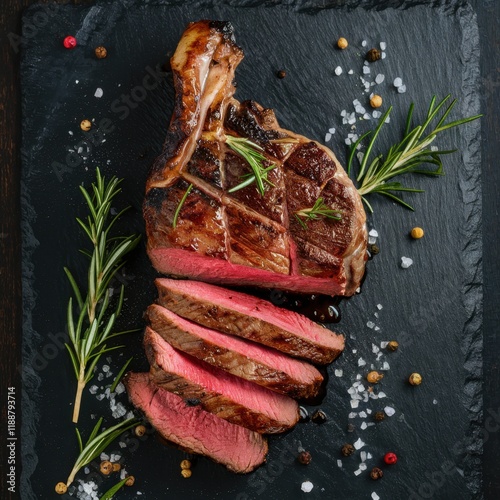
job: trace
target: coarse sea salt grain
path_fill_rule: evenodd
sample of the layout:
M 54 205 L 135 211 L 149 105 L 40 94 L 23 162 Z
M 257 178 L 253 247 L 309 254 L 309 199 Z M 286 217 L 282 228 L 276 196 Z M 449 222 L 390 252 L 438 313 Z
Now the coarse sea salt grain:
M 402 258 L 401 256 L 401 268 L 405 269 L 410 267 L 413 263 L 413 261 L 411 258 L 403 256 Z
M 333 127 L 328 130 L 329 133 L 334 134 L 336 131 L 337 130 Z
M 97 88 L 94 94 L 95 97 L 97 98 L 101 98 L 103 96 L 103 92 L 102 88 Z
M 385 408 L 384 406 L 384 411 L 386 414 L 386 415 L 390 417 L 394 415 L 396 411 L 395 410 L 393 407 L 387 406 Z
M 373 237 L 378 238 L 379 234 L 377 230 L 375 229 L 371 229 L 368 234 Z
M 384 341 L 380 342 L 380 347 L 383 349 L 385 349 L 387 346 L 389 342 L 387 341 Z
M 332 136 L 332 134 L 330 133 L 326 133 L 325 136 L 325 142 L 331 141 L 330 140 Z
M 367 464 L 363 463 L 359 464 L 359 469 L 361 469 L 363 471 L 367 469 Z
M 101 461 L 105 461 L 109 460 L 110 456 L 103 452 L 100 455 L 100 457 Z
M 335 369 L 334 374 L 338 377 L 342 377 L 343 373 L 343 370 L 341 369 Z
M 405 93 L 406 91 L 406 85 L 402 85 L 397 89 L 398 93 Z
M 385 371 L 390 370 L 390 366 L 388 362 L 385 361 L 380 369 Z
M 438 401 L 435 399 L 433 399 L 433 404 L 438 404 Z
M 339 66 L 337 66 L 334 71 L 337 76 L 341 75 L 343 71 L 341 67 Z
M 367 327 L 371 329 L 373 329 L 375 325 L 376 324 L 371 321 L 368 321 L 366 324 Z
M 368 66 L 363 66 L 363 74 L 370 74 L 371 70 L 370 72 L 370 67 Z
M 362 358 L 359 358 L 358 361 L 358 367 L 361 367 L 366 365 L 366 361 Z
M 348 418 L 351 419 L 356 417 L 357 415 L 357 413 L 355 412 L 351 412 L 348 414 Z
M 351 68 L 348 72 L 349 75 L 352 75 L 354 72 Z
M 382 52 L 381 57 L 381 59 L 385 59 L 386 57 L 386 53 L 384 52 Z
M 93 385 L 89 388 L 89 392 L 92 394 L 96 394 L 98 389 L 98 386 L 94 385 Z
M 358 469 L 354 471 L 354 474 L 357 476 L 361 474 L 362 473 L 361 469 L 358 468 Z
M 387 47 L 387 46 L 386 42 L 380 42 L 380 48 L 381 50 L 385 50 Z
M 379 399 L 387 397 L 385 393 L 381 391 L 378 393 L 378 397 Z
M 357 450 L 358 450 L 365 446 L 366 443 L 359 438 L 358 439 L 354 444 L 354 448 Z
M 360 427 L 363 431 L 364 430 L 367 428 L 367 424 L 366 422 L 362 422 Z
M 400 77 L 396 77 L 393 82 L 394 87 L 398 88 L 399 87 L 402 85 L 402 79 Z
M 338 459 L 337 458 L 337 463 L 338 467 L 342 467 L 342 460 Z
M 385 79 L 385 75 L 380 73 L 376 75 L 375 79 L 375 83 L 377 84 L 381 84 Z
M 301 489 L 302 491 L 307 493 L 311 492 L 314 486 L 312 482 L 308 481 L 306 481 L 301 484 Z
M 364 47 L 367 45 L 367 41 L 365 40 L 363 40 L 361 45 Z
M 372 500 L 378 500 L 380 499 L 379 495 L 375 492 L 372 492 L 371 496 L 372 498 Z
M 365 451 L 361 451 L 360 454 L 361 461 L 363 462 L 365 461 L 367 456 L 367 452 Z
M 354 409 L 358 408 L 359 404 L 359 401 L 354 399 L 350 401 L 351 408 Z
M 367 417 L 367 413 L 365 411 L 361 411 L 360 413 L 359 411 L 359 417 L 361 418 L 365 418 Z

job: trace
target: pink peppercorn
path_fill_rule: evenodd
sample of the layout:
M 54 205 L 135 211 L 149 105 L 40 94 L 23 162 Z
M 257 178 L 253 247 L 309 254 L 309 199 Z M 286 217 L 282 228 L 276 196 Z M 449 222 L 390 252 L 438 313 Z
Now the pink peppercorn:
M 75 37 L 70 35 L 68 36 L 66 36 L 63 41 L 63 44 L 66 49 L 72 49 L 76 47 L 77 43 L 77 41 Z
M 389 452 L 384 455 L 384 462 L 389 465 L 392 465 L 396 463 L 398 459 L 396 454 L 392 452 Z

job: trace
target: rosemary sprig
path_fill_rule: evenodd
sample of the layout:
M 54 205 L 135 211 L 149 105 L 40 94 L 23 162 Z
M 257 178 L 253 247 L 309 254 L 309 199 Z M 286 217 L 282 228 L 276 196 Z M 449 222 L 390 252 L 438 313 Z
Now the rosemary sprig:
M 110 339 L 134 330 L 112 333 L 115 322 L 121 311 L 124 298 L 124 285 L 122 285 L 115 310 L 110 316 L 106 315 L 110 302 L 110 294 L 109 285 L 112 279 L 125 263 L 124 258 L 139 242 L 140 236 L 135 235 L 111 237 L 110 230 L 127 208 L 123 210 L 109 220 L 112 201 L 121 190 L 118 185 L 122 182 L 113 176 L 108 183 L 97 168 L 97 180 L 92 185 L 91 194 L 81 185 L 80 189 L 87 203 L 90 212 L 85 221 L 76 219 L 92 243 L 92 253 L 82 250 L 90 259 L 87 281 L 87 294 L 83 296 L 71 272 L 66 267 L 64 270 L 71 284 L 78 308 L 75 316 L 73 297 L 69 299 L 67 310 L 67 324 L 70 342 L 65 344 L 70 356 L 77 380 L 77 388 L 73 416 L 73 423 L 78 421 L 83 389 L 93 376 L 94 368 L 102 355 L 123 346 L 108 347 L 106 342 Z
M 172 223 L 172 227 L 175 228 L 177 224 L 178 219 L 181 209 L 193 187 L 193 184 L 189 184 L 188 188 L 187 189 L 181 199 L 175 211 Z
M 124 432 L 138 423 L 137 418 L 130 418 L 119 423 L 107 429 L 100 432 L 103 419 L 101 417 L 94 427 L 85 445 L 83 443 L 81 435 L 77 428 L 75 428 L 79 445 L 79 449 L 80 453 L 75 462 L 66 482 L 67 487 L 73 482 L 76 475 L 80 469 L 87 465 L 98 456 L 118 437 Z
M 341 211 L 339 210 L 333 209 L 324 203 L 324 199 L 321 197 L 316 200 L 315 204 L 311 208 L 307 208 L 296 211 L 294 215 L 303 228 L 307 230 L 307 222 L 310 220 L 316 220 L 323 217 L 335 220 L 341 220 Z M 302 221 L 302 217 L 306 219 Z
M 120 481 L 103 494 L 100 498 L 100 500 L 111 500 L 114 496 L 125 484 L 129 479 L 130 478 L 126 477 L 124 479 Z
M 430 146 L 439 134 L 447 130 L 478 119 L 482 115 L 477 115 L 448 122 L 445 122 L 457 101 L 453 99 L 438 119 L 437 123 L 430 128 L 432 124 L 451 96 L 449 94 L 436 105 L 436 96 L 432 97 L 424 123 L 411 129 L 414 107 L 411 103 L 407 116 L 406 124 L 402 140 L 390 148 L 386 155 L 380 154 L 372 159 L 371 155 L 377 138 L 382 127 L 391 113 L 392 107 L 387 110 L 381 118 L 375 130 L 363 134 L 352 147 L 349 155 L 347 171 L 350 174 L 355 153 L 359 145 L 366 137 L 371 136 L 367 149 L 360 163 L 360 167 L 356 179 L 358 186 L 358 191 L 369 210 L 374 211 L 365 196 L 371 193 L 378 193 L 388 197 L 409 209 L 414 210 L 411 206 L 394 193 L 401 192 L 424 192 L 419 189 L 404 186 L 399 182 L 388 182 L 394 177 L 408 173 L 414 173 L 435 176 L 443 175 L 442 155 L 453 153 L 456 150 L 433 150 Z M 430 164 L 436 167 L 421 169 L 421 164 Z
M 258 190 L 262 197 L 265 193 L 265 188 L 264 183 L 273 184 L 267 179 L 267 174 L 277 166 L 268 160 L 262 153 L 264 151 L 262 147 L 246 138 L 240 138 L 229 135 L 226 135 L 226 144 L 234 151 L 240 155 L 251 167 L 253 174 L 244 175 L 245 180 L 239 184 L 231 188 L 228 192 L 232 193 L 241 189 L 255 182 Z M 271 163 L 267 166 L 265 166 L 266 163 Z

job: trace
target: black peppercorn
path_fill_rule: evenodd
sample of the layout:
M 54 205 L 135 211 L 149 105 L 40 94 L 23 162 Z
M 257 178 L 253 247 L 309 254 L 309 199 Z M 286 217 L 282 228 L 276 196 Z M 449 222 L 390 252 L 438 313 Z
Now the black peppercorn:
M 309 415 L 309 414 L 306 408 L 302 406 L 300 406 L 299 409 L 299 422 L 305 423 L 303 422 L 308 422 L 310 418 Z
M 372 244 L 371 246 L 370 244 L 369 250 L 372 255 L 377 255 L 379 252 L 380 251 L 378 246 L 376 244 Z
M 386 415 L 384 411 L 379 411 L 375 413 L 373 417 L 375 421 L 379 422 L 384 420 Z
M 325 423 L 327 419 L 327 416 L 323 410 L 316 410 L 313 414 L 311 418 L 314 423 L 321 424 Z
M 370 473 L 370 475 L 371 479 L 376 480 L 377 480 L 383 477 L 383 471 L 378 467 L 374 467 Z
M 282 79 L 286 77 L 286 71 L 282 70 L 279 70 L 277 73 L 277 77 L 280 79 Z
M 351 423 L 350 422 L 347 426 L 347 432 L 354 432 L 355 428 L 355 426 Z
M 370 62 L 374 62 L 380 59 L 381 59 L 381 51 L 375 48 L 373 48 L 366 53 L 365 59 Z
M 312 458 L 310 452 L 306 451 L 301 451 L 298 456 L 297 458 L 298 462 L 304 465 L 308 465 L 311 462 Z
M 199 399 L 195 398 L 189 398 L 185 400 L 186 406 L 191 407 L 197 406 L 201 404 L 201 402 Z
M 354 453 L 355 449 L 353 445 L 347 443 L 342 446 L 341 451 L 342 455 L 347 457 L 348 456 L 352 455 Z

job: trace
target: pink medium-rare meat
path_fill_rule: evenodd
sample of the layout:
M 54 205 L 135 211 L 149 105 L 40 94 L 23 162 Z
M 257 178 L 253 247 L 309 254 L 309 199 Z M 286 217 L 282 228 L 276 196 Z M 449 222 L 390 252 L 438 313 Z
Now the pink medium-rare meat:
M 319 371 L 311 365 L 259 344 L 203 327 L 181 317 L 159 305 L 151 305 L 146 312 L 151 328 L 175 348 L 207 363 L 244 379 L 293 398 L 309 398 L 317 395 L 323 378 Z
M 282 432 L 292 427 L 297 423 L 299 416 L 297 403 L 292 399 L 230 374 L 176 350 L 158 334 L 150 328 L 146 328 L 144 343 L 150 366 L 150 377 L 155 384 L 178 395 L 191 404 L 198 404 L 205 410 L 236 425 L 240 425 L 257 432 L 270 434 Z
M 188 280 L 177 280 L 162 278 L 155 281 L 159 294 L 158 300 L 161 305 L 182 317 L 209 328 L 248 339 L 278 350 L 292 356 L 309 360 L 316 364 L 328 364 L 340 354 L 344 348 L 344 337 L 336 334 L 299 314 L 276 306 L 269 302 L 244 293 L 234 291 L 210 284 Z
M 166 439 L 174 443 L 187 452 L 204 455 L 224 465 L 233 472 L 242 473 L 249 473 L 265 461 L 268 448 L 267 441 L 263 436 L 240 426 L 232 424 L 225 420 L 221 419 L 197 406 L 188 406 L 182 398 L 155 385 L 150 379 L 148 373 L 128 373 L 123 380 L 132 403 L 143 412 L 153 427 Z
M 359 194 L 334 155 L 328 148 L 279 126 L 273 111 L 251 101 L 240 102 L 234 99 L 234 70 L 243 57 L 242 50 L 235 44 L 231 24 L 222 22 L 202 21 L 188 25 L 171 60 L 176 93 L 175 108 L 162 152 L 153 165 L 147 183 L 144 206 L 149 256 L 155 268 L 162 273 L 222 284 L 269 287 L 300 292 L 333 295 L 352 295 L 359 286 L 365 269 L 367 237 L 364 211 Z M 267 166 L 271 166 L 264 195 L 259 194 L 254 183 L 234 192 L 229 192 L 251 171 L 248 162 L 227 146 L 227 136 L 249 139 L 263 148 Z M 296 212 L 313 207 L 320 197 L 329 208 L 342 211 L 339 221 L 321 217 L 308 221 L 305 228 L 297 219 Z

